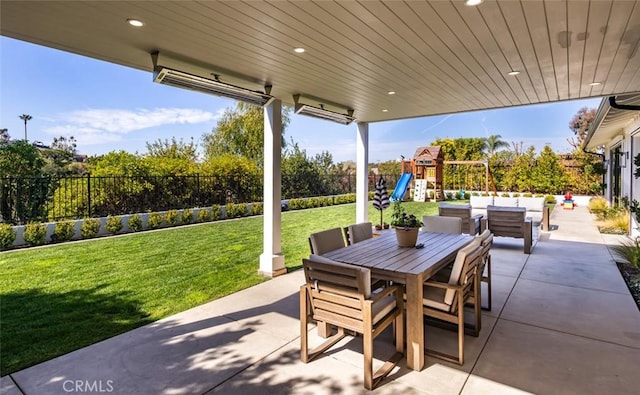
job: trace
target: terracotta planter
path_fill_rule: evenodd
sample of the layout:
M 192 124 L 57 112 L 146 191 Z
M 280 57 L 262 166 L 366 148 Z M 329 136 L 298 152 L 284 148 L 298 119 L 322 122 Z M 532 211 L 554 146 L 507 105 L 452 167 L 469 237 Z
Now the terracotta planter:
M 401 228 L 395 227 L 397 242 L 399 247 L 415 247 L 417 240 L 418 236 L 419 228 Z

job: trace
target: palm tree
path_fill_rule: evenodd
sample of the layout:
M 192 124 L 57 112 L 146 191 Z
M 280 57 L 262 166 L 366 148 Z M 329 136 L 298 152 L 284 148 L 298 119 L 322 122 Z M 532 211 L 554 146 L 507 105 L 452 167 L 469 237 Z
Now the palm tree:
M 24 121 L 25 129 L 25 141 L 29 141 L 27 139 L 27 122 L 32 119 L 32 116 L 27 114 L 24 114 L 18 117 Z
M 509 144 L 501 139 L 501 135 L 491 135 L 485 139 L 485 148 L 487 151 L 487 156 L 490 157 L 500 148 L 509 146 Z

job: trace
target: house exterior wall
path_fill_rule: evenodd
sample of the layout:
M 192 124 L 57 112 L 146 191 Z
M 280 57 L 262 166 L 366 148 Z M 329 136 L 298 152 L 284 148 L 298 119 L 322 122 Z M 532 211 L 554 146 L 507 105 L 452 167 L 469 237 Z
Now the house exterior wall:
M 613 204 L 616 200 L 614 184 L 614 175 L 616 168 L 616 164 L 615 151 L 621 152 L 618 156 L 618 163 L 620 167 L 620 187 L 619 196 L 622 198 L 626 197 L 631 201 L 635 200 L 640 201 L 640 179 L 634 178 L 634 172 L 638 169 L 634 164 L 634 157 L 640 154 L 640 115 L 630 124 L 621 130 L 619 134 L 608 143 L 605 147 L 605 156 L 607 167 L 605 197 Z M 632 237 L 636 237 L 640 236 L 639 225 L 635 219 L 635 215 L 631 214 L 630 227 L 630 233 Z

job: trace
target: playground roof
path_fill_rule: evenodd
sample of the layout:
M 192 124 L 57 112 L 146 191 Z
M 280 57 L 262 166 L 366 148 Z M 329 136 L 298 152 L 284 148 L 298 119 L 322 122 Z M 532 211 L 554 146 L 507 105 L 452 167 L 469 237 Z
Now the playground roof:
M 415 152 L 413 159 L 432 159 L 430 160 L 439 159 L 443 159 L 444 155 L 442 151 L 440 146 L 424 146 L 422 147 L 418 147 Z

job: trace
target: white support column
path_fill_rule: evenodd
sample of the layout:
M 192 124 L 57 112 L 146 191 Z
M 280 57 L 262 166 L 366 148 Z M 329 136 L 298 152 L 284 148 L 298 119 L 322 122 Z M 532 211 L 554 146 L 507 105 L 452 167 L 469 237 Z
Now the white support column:
M 368 216 L 368 171 L 369 131 L 369 123 L 357 123 L 356 166 L 356 223 L 367 222 Z
M 260 264 L 259 273 L 266 276 L 274 277 L 286 273 L 286 269 L 284 263 L 285 259 L 281 251 L 281 157 L 282 123 L 282 108 L 280 100 L 274 100 L 271 104 L 264 108 L 264 214 L 263 237 L 263 252 L 260 257 Z

